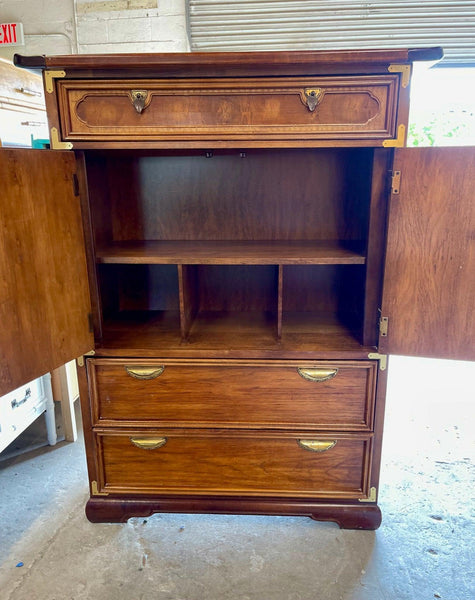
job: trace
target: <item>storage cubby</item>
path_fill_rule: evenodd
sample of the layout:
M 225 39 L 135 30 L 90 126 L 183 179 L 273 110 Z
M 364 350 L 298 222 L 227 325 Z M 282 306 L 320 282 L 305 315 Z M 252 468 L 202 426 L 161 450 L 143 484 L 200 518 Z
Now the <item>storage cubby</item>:
M 105 343 L 114 343 L 109 333 L 131 316 L 151 328 L 149 340 L 156 344 L 157 310 L 164 311 L 157 332 L 163 334 L 164 318 L 181 344 L 186 343 L 192 348 L 220 346 L 234 337 L 236 347 L 272 348 L 282 343 L 297 347 L 311 336 L 322 334 L 323 346 L 330 337 L 327 332 L 330 322 L 341 334 L 363 344 L 364 297 L 371 204 L 371 183 L 374 149 L 358 148 L 294 149 L 198 150 L 88 153 L 86 163 L 97 272 L 100 279 L 97 320 L 100 324 Z M 130 336 L 137 335 L 135 326 L 130 328 Z

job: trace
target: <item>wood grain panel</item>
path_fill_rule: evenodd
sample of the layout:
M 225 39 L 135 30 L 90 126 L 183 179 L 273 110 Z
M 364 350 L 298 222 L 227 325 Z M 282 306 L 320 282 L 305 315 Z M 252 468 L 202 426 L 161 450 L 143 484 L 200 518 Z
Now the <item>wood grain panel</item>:
M 109 218 L 113 225 L 111 242 L 154 240 L 221 241 L 306 241 L 359 241 L 367 239 L 369 194 L 373 152 L 366 149 L 309 149 L 282 150 L 247 150 L 244 158 L 237 152 L 216 151 L 209 159 L 205 154 L 175 155 L 114 153 L 108 157 L 106 173 L 111 201 Z
M 475 358 L 475 203 L 473 199 L 473 183 L 475 179 L 475 148 L 415 148 L 396 151 L 394 169 L 401 171 L 400 195 L 392 195 L 389 218 L 388 242 L 383 297 L 383 315 L 389 318 L 388 337 L 379 339 L 382 351 L 398 354 L 471 360 Z
M 102 356 L 154 357 L 158 355 L 172 358 L 263 358 L 354 359 L 367 358 L 368 353 L 374 351 L 374 347 L 362 346 L 355 335 L 350 314 L 347 325 L 333 313 L 303 312 L 285 312 L 283 316 L 281 341 L 276 336 L 276 316 L 267 312 L 255 311 L 242 312 L 234 311 L 205 311 L 197 314 L 192 324 L 185 344 L 180 336 L 179 311 L 127 312 L 114 315 L 104 323 L 104 336 L 101 346 L 95 349 Z
M 104 432 L 97 435 L 102 462 L 104 488 L 110 493 L 149 494 L 165 493 L 184 494 L 205 494 L 270 496 L 360 498 L 366 496 L 371 438 L 356 435 L 322 439 L 337 442 L 330 450 L 320 453 L 305 450 L 297 443 L 302 436 L 294 434 L 275 434 L 263 433 L 256 435 L 245 432 L 196 432 L 191 430 L 185 432 L 163 431 L 149 432 L 149 437 L 164 436 L 167 440 L 165 445 L 155 450 L 144 450 L 131 443 L 130 438 L 136 435 L 133 431 L 128 433 Z M 320 436 L 306 432 L 305 439 Z
M 76 167 L 74 154 L 39 150 L 1 149 L 0 154 L 0 179 L 2 183 L 0 245 L 0 319 L 2 324 L 0 338 L 0 394 L 4 394 L 20 385 L 56 368 L 93 348 L 93 337 L 89 330 L 90 303 L 79 198 L 74 195 L 73 177 Z
M 140 423 L 144 426 L 172 425 L 201 426 L 300 428 L 318 427 L 325 430 L 371 430 L 377 367 L 375 361 L 348 362 L 341 361 L 329 362 L 260 363 L 206 362 L 201 363 L 160 361 L 155 359 L 145 363 L 135 360 L 124 361 L 101 359 L 87 361 L 96 424 L 127 425 Z M 125 367 L 144 366 L 165 366 L 163 373 L 154 380 L 137 380 L 128 374 Z M 313 382 L 304 379 L 296 370 L 300 367 L 338 370 L 333 378 L 323 382 Z
M 337 241 L 306 240 L 294 241 L 175 241 L 159 241 L 140 241 L 118 242 L 104 246 L 96 252 L 97 262 L 105 264 L 178 264 L 182 265 L 205 264 L 246 265 L 307 264 L 364 264 L 366 259 L 360 242 L 342 244 Z
M 309 78 L 212 79 L 160 80 L 58 80 L 57 87 L 60 107 L 62 139 L 72 141 L 182 140 L 263 139 L 349 139 L 356 146 L 358 139 L 384 140 L 395 136 L 398 86 L 398 75 L 387 74 L 378 76 Z M 322 90 L 321 102 L 313 112 L 306 107 L 305 92 L 307 88 Z M 131 90 L 143 90 L 147 92 L 147 99 L 142 113 L 136 111 L 131 100 Z
M 387 66 L 394 63 L 406 64 L 416 61 L 436 61 L 442 58 L 443 52 L 440 47 L 410 49 L 391 49 L 292 51 L 233 52 L 145 53 L 138 58 L 136 53 L 98 55 L 28 56 L 15 55 L 15 65 L 34 68 L 63 69 L 89 77 L 92 69 L 102 73 L 109 72 L 114 76 L 127 72 L 135 77 L 142 73 L 157 77 L 167 74 L 174 76 L 178 73 L 184 76 L 200 75 L 204 77 L 222 76 L 293 75 L 299 74 L 354 73 L 387 73 Z
M 179 287 L 180 309 L 180 326 L 182 339 L 186 340 L 195 317 L 199 309 L 199 301 L 197 277 L 197 270 L 195 266 L 191 265 L 178 265 Z

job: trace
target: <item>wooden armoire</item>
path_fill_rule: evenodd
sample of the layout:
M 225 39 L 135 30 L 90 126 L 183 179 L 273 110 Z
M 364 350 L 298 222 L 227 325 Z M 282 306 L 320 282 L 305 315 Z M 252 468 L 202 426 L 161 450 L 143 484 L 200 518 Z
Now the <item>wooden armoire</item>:
M 412 62 L 438 60 L 440 49 L 380 51 L 216 53 L 15 57 L 18 66 L 43 70 L 52 150 L 1 150 L 2 203 L 0 312 L 2 321 L 0 394 L 77 356 L 91 494 L 85 511 L 91 521 L 120 521 L 161 511 L 288 515 L 305 515 L 349 528 L 375 529 L 382 519 L 377 501 L 387 366 L 389 353 L 465 359 L 474 359 L 475 153 L 471 148 L 405 148 Z

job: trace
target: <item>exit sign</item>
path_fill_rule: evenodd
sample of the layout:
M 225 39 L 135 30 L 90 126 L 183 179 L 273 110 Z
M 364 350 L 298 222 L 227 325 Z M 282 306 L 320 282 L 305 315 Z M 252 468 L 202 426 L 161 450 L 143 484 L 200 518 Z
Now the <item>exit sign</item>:
M 2 23 L 0 26 L 0 46 L 15 45 L 24 45 L 23 27 L 22 23 Z

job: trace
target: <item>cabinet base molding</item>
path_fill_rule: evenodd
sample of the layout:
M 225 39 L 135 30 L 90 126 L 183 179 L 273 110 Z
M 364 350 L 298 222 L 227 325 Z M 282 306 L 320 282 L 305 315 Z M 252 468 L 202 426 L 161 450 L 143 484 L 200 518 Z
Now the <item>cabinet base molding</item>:
M 167 497 L 159 499 L 140 499 L 134 498 L 126 499 L 99 497 L 101 498 L 90 498 L 86 506 L 86 516 L 92 523 L 113 522 L 124 522 L 133 517 L 148 517 L 155 513 L 166 512 L 201 514 L 243 514 L 285 516 L 306 516 L 318 521 L 328 521 L 335 522 L 341 529 L 352 529 L 375 530 L 381 525 L 381 510 L 376 504 L 361 505 L 346 503 L 337 503 L 313 502 L 306 500 L 287 500 L 275 499 L 255 500 L 235 498 Z

